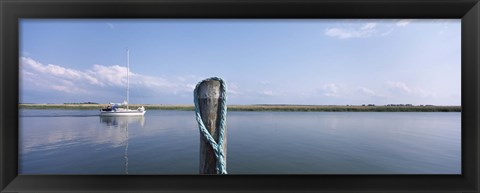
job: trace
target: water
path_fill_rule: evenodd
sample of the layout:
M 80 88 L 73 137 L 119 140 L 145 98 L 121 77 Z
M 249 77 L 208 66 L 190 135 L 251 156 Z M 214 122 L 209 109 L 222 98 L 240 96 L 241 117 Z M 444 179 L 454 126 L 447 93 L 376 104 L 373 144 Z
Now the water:
M 227 123 L 227 169 L 230 174 L 461 174 L 461 113 L 428 112 L 247 112 L 228 112 Z M 20 110 L 19 174 L 198 174 L 199 154 L 199 130 L 192 111 L 171 111 L 151 110 L 147 112 L 144 118 L 101 118 L 96 110 Z

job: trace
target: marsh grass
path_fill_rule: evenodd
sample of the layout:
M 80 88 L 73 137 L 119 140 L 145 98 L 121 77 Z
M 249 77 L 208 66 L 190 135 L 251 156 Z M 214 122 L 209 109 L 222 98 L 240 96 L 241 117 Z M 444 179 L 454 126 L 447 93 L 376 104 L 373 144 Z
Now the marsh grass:
M 333 105 L 329 106 L 315 105 L 228 105 L 228 111 L 279 111 L 302 112 L 461 112 L 461 106 L 339 106 Z M 73 110 L 77 109 L 82 110 L 88 110 L 99 109 L 108 105 L 106 104 L 19 104 L 19 109 L 56 109 Z M 144 104 L 146 105 L 130 105 L 130 109 L 135 109 L 141 106 L 143 106 L 148 110 L 171 110 L 194 111 L 194 105 L 156 105 Z

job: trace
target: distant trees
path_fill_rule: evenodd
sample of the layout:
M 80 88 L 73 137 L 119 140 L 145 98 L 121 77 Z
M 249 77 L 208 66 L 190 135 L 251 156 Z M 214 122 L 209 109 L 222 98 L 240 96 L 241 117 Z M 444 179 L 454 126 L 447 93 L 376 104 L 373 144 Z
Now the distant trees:
M 410 104 L 388 104 L 383 106 L 396 106 L 394 107 L 400 106 L 404 106 L 411 107 L 416 105 Z M 360 106 L 377 106 L 374 104 L 363 104 Z M 422 107 L 425 106 L 435 106 L 433 105 L 427 105 L 419 104 L 421 105 L 417 105 Z M 348 104 L 345 106 L 355 106 L 357 105 L 352 105 Z
M 385 106 L 413 106 L 415 105 L 409 104 L 388 104 Z M 426 105 L 421 104 L 421 105 L 418 106 L 435 106 L 433 105 Z

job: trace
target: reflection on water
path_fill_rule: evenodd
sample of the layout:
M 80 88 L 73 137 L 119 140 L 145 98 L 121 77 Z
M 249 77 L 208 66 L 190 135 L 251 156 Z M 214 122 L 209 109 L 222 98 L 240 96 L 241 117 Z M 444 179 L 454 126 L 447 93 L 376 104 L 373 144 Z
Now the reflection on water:
M 113 147 L 123 146 L 125 139 L 125 130 L 128 124 L 132 125 L 139 130 L 145 127 L 145 117 L 116 117 L 85 116 L 80 116 L 74 115 L 68 116 L 64 115 L 56 116 L 55 114 L 51 115 L 46 115 L 36 116 L 28 114 L 20 117 L 20 137 L 19 141 L 22 146 L 21 151 L 25 153 L 42 150 L 57 149 L 63 146 L 82 144 L 104 144 Z M 99 119 L 101 124 L 97 124 Z M 92 121 L 96 119 L 98 121 Z
M 125 128 L 126 132 L 126 133 L 125 137 L 126 135 L 125 142 L 126 140 L 125 151 L 125 156 L 124 154 L 125 162 L 125 174 L 128 174 L 128 120 Z
M 128 156 L 129 136 L 128 130 L 129 126 L 129 123 L 137 123 L 143 128 L 145 124 L 145 118 L 142 116 L 123 117 L 107 116 L 99 116 L 100 118 L 100 122 L 104 124 L 109 127 L 115 127 L 121 129 L 125 131 L 125 137 L 124 141 L 125 145 L 124 158 L 125 162 L 124 171 L 125 174 L 128 174 Z
M 228 151 L 227 162 L 229 174 L 459 174 L 461 170 L 461 113 L 412 113 L 350 112 L 228 112 L 227 123 Z M 199 133 L 194 111 L 172 111 L 152 110 L 143 117 L 98 117 L 98 111 L 82 110 L 21 110 L 19 121 L 19 174 L 198 174 L 199 156 Z
M 145 123 L 145 117 L 143 116 L 138 116 L 126 117 L 128 116 L 123 117 L 105 116 L 99 116 L 100 118 L 100 122 L 105 124 L 107 126 L 111 126 L 120 128 L 124 128 L 128 127 L 128 124 L 131 123 L 136 123 L 140 125 L 142 127 L 144 127 Z

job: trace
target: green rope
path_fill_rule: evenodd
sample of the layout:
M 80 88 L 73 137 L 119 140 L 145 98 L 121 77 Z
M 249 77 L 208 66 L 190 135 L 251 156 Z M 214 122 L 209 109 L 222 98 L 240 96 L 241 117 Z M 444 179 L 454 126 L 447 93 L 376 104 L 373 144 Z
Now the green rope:
M 212 77 L 199 82 L 196 86 L 194 92 L 194 99 L 196 119 L 199 126 L 200 133 L 202 134 L 214 150 L 216 158 L 216 168 L 217 174 L 227 174 L 225 161 L 225 155 L 223 149 L 224 137 L 224 133 L 226 122 L 226 114 L 227 110 L 226 99 L 226 92 L 227 88 L 225 82 L 220 78 L 216 77 Z M 220 118 L 219 116 L 220 121 L 218 131 L 219 131 L 218 142 L 213 138 L 206 128 L 203 122 L 200 114 L 198 98 L 198 89 L 201 83 L 208 81 L 212 81 L 213 80 L 221 82 L 221 89 L 220 98 L 224 98 L 223 99 L 220 105 Z

